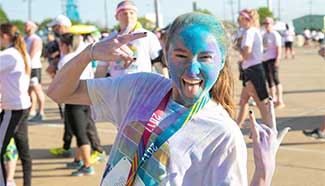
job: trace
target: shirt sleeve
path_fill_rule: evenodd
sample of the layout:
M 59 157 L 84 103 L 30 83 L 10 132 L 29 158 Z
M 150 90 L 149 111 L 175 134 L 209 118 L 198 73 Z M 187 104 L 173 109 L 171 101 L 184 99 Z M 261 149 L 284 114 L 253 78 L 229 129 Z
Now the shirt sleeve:
M 250 47 L 250 49 L 253 45 L 255 34 L 256 33 L 252 31 L 254 30 L 247 30 L 247 31 L 243 39 L 242 43 L 242 47 Z
M 123 76 L 115 78 L 105 78 L 91 79 L 87 80 L 87 86 L 88 92 L 92 105 L 93 118 L 97 121 L 108 121 L 118 126 L 121 122 L 125 115 L 128 110 L 132 97 L 136 89 L 132 87 L 136 85 L 137 79 L 137 75 L 132 75 L 127 76 Z
M 13 68 L 15 64 L 14 61 L 15 60 L 13 56 L 6 54 L 0 54 L 0 73 L 5 73 L 5 71 L 7 71 L 12 68 Z

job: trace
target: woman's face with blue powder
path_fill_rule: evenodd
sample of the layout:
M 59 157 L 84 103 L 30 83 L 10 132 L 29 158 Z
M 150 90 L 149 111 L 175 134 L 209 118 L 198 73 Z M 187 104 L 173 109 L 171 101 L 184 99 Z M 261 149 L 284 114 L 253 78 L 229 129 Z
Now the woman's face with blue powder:
M 224 55 L 221 51 L 216 38 L 210 30 L 211 28 L 205 25 L 197 24 L 189 24 L 179 30 L 177 34 L 171 42 L 168 48 L 167 57 L 171 79 L 173 80 L 173 99 L 177 102 L 187 107 L 193 105 L 200 97 L 209 93 L 209 91 L 217 80 L 220 71 L 224 65 Z

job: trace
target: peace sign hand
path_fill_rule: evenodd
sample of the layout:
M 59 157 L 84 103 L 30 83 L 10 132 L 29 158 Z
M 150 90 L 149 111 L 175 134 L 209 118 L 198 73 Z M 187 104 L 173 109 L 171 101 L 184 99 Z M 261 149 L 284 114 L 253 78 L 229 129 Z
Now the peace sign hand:
M 276 161 L 276 154 L 282 141 L 284 137 L 288 132 L 290 128 L 288 127 L 284 128 L 283 130 L 278 133 L 274 108 L 272 98 L 269 98 L 267 105 L 268 114 L 267 118 L 268 126 L 264 124 L 259 124 L 257 123 L 253 112 L 251 110 L 249 115 L 252 138 L 253 149 L 255 168 L 255 172 L 254 179 L 261 179 L 266 185 L 270 185 L 272 177 L 274 173 Z
M 141 32 L 143 33 L 139 33 L 120 35 L 116 36 L 115 38 L 105 39 L 96 43 L 92 48 L 93 51 L 90 51 L 90 55 L 91 55 L 93 59 L 107 62 L 112 61 L 125 61 L 128 63 L 130 63 L 135 60 L 133 53 L 126 44 L 134 40 L 141 38 L 146 37 L 147 33 L 145 32 Z

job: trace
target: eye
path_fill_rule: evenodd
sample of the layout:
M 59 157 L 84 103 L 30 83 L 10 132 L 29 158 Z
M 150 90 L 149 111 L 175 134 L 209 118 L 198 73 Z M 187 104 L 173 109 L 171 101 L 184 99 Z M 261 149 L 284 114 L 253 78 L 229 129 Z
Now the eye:
M 187 58 L 187 56 L 183 54 L 175 54 L 176 57 L 181 58 Z
M 205 55 L 200 55 L 199 58 L 200 61 L 209 61 L 213 59 L 213 56 L 208 54 L 203 54 Z

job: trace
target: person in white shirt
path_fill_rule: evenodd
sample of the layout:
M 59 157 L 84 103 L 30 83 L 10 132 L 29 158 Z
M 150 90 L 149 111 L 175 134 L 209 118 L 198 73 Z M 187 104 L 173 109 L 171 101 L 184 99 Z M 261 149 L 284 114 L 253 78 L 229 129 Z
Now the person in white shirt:
M 273 26 L 274 20 L 270 17 L 266 17 L 265 21 L 264 22 L 266 31 L 263 35 L 264 54 L 263 55 L 263 65 L 265 72 L 267 83 L 268 81 L 269 92 L 273 99 L 277 108 L 281 108 L 285 107 L 285 105 L 283 99 L 283 90 L 281 82 L 280 84 L 279 73 L 279 68 L 281 59 L 282 47 L 282 43 L 280 34 L 275 30 L 274 31 Z
M 29 147 L 27 119 L 31 103 L 28 91 L 30 79 L 30 58 L 26 49 L 26 44 L 17 27 L 8 23 L 0 24 L 0 46 L 6 49 L 0 52 L 0 110 L 2 110 L 0 114 L 0 146 L 1 152 L 0 156 L 1 161 L 0 168 L 0 186 L 5 186 L 7 181 L 5 178 L 6 173 L 5 172 L 4 163 L 2 158 L 12 137 L 14 138 L 20 158 L 22 162 L 23 172 L 23 180 L 24 186 L 31 186 L 31 178 L 32 164 Z
M 247 186 L 247 151 L 241 131 L 230 116 L 234 116 L 233 83 L 227 58 L 228 50 L 226 34 L 222 23 L 212 16 L 200 13 L 193 12 L 177 17 L 170 27 L 165 49 L 167 62 L 171 79 L 152 73 L 135 73 L 114 78 L 101 78 L 83 81 L 79 79 L 82 72 L 92 60 L 110 61 L 123 60 L 130 64 L 134 59 L 133 53 L 126 50 L 126 44 L 136 39 L 145 37 L 148 33 L 138 33 L 119 36 L 90 45 L 82 52 L 67 63 L 59 72 L 49 87 L 48 95 L 55 101 L 59 103 L 83 104 L 92 105 L 96 119 L 109 121 L 117 126 L 118 132 L 106 166 L 101 184 L 102 186 L 115 185 L 237 185 Z M 269 119 L 267 125 L 257 125 L 253 113 L 250 114 L 255 163 L 256 168 L 251 185 L 255 186 L 270 185 L 275 169 L 275 155 L 282 138 L 288 129 L 280 133 L 281 138 L 276 138 L 277 134 L 273 104 L 269 100 Z
M 31 60 L 31 78 L 29 92 L 31 99 L 32 105 L 30 109 L 29 117 L 30 121 L 40 121 L 44 119 L 45 96 L 44 92 L 43 91 L 41 83 L 42 77 L 42 70 L 41 57 L 43 45 L 42 39 L 36 34 L 35 33 L 38 27 L 35 23 L 31 21 L 27 21 L 24 25 L 24 30 L 26 35 L 24 39 L 27 45 L 27 50 L 30 56 Z M 38 105 L 38 110 L 37 108 Z
M 67 163 L 67 168 L 74 169 L 78 169 L 72 172 L 72 176 L 76 176 L 91 175 L 95 173 L 90 161 L 90 157 L 91 151 L 89 138 L 86 131 L 90 128 L 95 128 L 95 124 L 91 116 L 91 111 L 89 105 L 71 104 L 65 104 L 64 114 L 66 121 L 74 135 L 76 136 L 78 149 L 74 161 L 71 163 Z M 59 71 L 75 56 L 79 53 L 78 49 L 81 42 L 81 38 L 80 35 L 74 35 L 70 33 L 65 33 L 60 36 L 59 44 L 61 57 L 58 64 L 58 69 Z M 88 65 L 83 71 L 79 78 L 83 80 L 90 79 L 94 79 L 94 73 L 91 64 Z
M 293 45 L 295 34 L 294 30 L 292 28 L 291 29 L 287 23 L 286 25 L 286 30 L 285 30 L 283 35 L 285 44 L 285 59 L 288 59 L 289 55 L 291 55 L 291 57 L 293 60 L 295 56 L 295 52 L 293 46 Z
M 123 61 L 116 61 L 110 64 L 98 62 L 98 67 L 99 69 L 103 68 L 106 69 L 108 64 L 108 71 L 112 77 L 116 77 L 122 75 L 139 72 L 152 72 L 153 68 L 156 68 L 156 71 L 168 77 L 168 74 L 162 68 L 152 65 L 152 60 L 156 59 L 159 55 L 159 53 L 162 48 L 160 44 L 159 40 L 155 34 L 148 30 L 144 29 L 139 21 L 137 21 L 137 15 L 138 9 L 132 1 L 121 1 L 117 6 L 116 10 L 115 17 L 119 24 L 115 31 L 109 35 L 106 39 L 114 38 L 118 35 L 122 35 L 128 33 L 133 33 L 146 32 L 148 33 L 147 37 L 132 42 L 128 44 L 129 51 L 132 51 L 136 59 L 131 64 L 127 64 Z M 99 70 L 100 72 L 104 70 Z
M 259 17 L 257 12 L 255 9 L 249 10 L 245 9 L 240 12 L 239 18 L 239 22 L 240 26 L 244 29 L 243 37 L 239 51 L 242 59 L 240 62 L 240 64 L 243 70 L 243 88 L 241 92 L 239 113 L 236 120 L 238 124 L 241 128 L 247 116 L 248 108 L 248 102 L 250 97 L 253 98 L 261 114 L 263 122 L 266 123 L 267 121 L 267 115 L 265 103 L 269 97 L 266 84 L 266 79 L 262 63 L 263 52 L 263 48 L 262 37 L 259 28 Z

